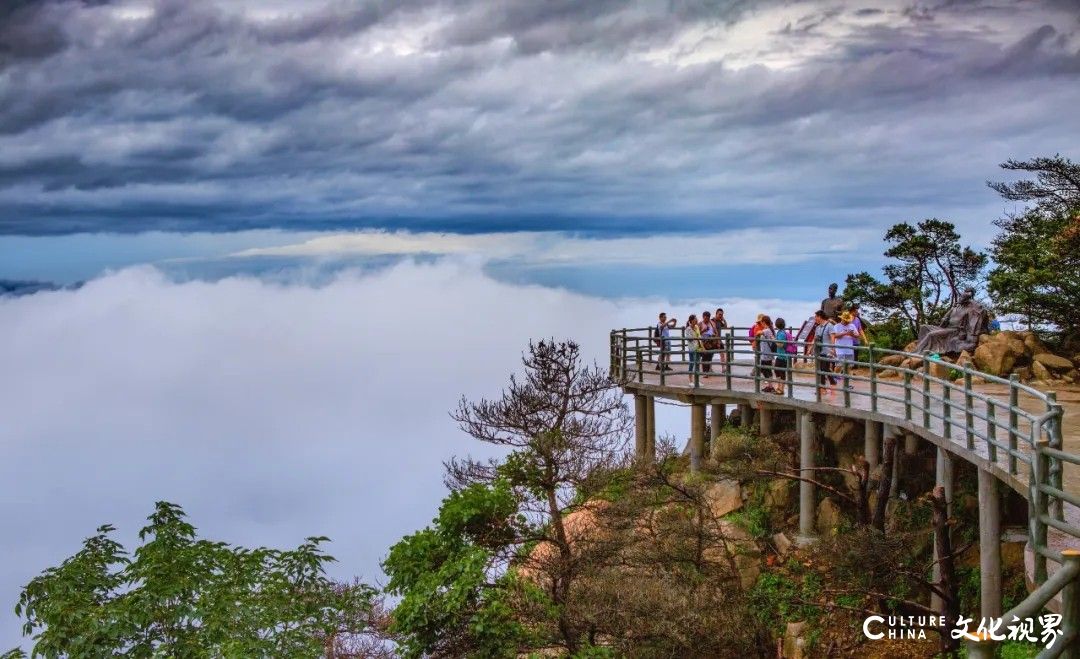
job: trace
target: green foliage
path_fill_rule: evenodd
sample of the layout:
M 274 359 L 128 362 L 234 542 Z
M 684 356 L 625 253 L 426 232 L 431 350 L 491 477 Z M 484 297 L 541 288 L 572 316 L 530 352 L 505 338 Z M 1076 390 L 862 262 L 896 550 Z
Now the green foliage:
M 574 659 L 613 659 L 618 656 L 612 648 L 602 647 L 591 645 L 587 645 L 573 655 Z
M 386 590 L 403 598 L 395 609 L 392 630 L 402 638 L 399 649 L 405 656 L 417 657 L 438 651 L 447 652 L 464 649 L 486 656 L 513 655 L 524 633 L 505 600 L 503 591 L 490 583 L 498 550 L 514 542 L 517 530 L 522 521 L 517 512 L 517 500 L 508 481 L 500 479 L 491 486 L 476 484 L 451 493 L 443 502 L 433 525 L 404 538 L 391 548 L 383 567 L 390 579 Z
M 894 225 L 886 233 L 884 239 L 890 246 L 883 255 L 892 260 L 883 267 L 884 280 L 880 280 L 869 273 L 863 272 L 847 275 L 842 296 L 845 300 L 859 304 L 864 316 L 875 326 L 886 324 L 888 341 L 900 341 L 898 327 L 905 327 L 914 337 L 922 325 L 938 323 L 965 287 L 976 284 L 988 260 L 985 255 L 960 244 L 960 237 L 952 223 L 931 217 L 914 225 L 905 222 Z
M 981 583 L 980 570 L 978 566 L 958 566 L 956 568 L 957 578 L 959 585 L 960 611 L 979 610 L 981 599 Z
M 822 584 L 820 575 L 794 560 L 790 560 L 782 569 L 766 571 L 761 574 L 749 594 L 750 610 L 762 626 L 770 628 L 781 634 L 786 623 L 801 620 L 816 621 L 823 611 L 817 604 L 821 596 Z
M 34 638 L 32 656 L 99 656 L 115 654 L 138 656 L 320 656 L 326 643 L 340 634 L 365 633 L 362 622 L 373 604 L 376 591 L 367 585 L 340 587 L 324 577 L 324 566 L 333 559 L 320 549 L 325 537 L 310 538 L 295 550 L 249 549 L 199 539 L 179 506 L 160 501 L 139 535 L 142 545 L 131 554 L 110 537 L 115 528 L 106 524 L 85 541 L 81 551 L 32 580 L 21 593 L 15 613 L 25 618 L 23 633 Z
M 1030 659 L 1037 656 L 1042 649 L 1035 644 L 1016 641 L 1005 641 L 999 648 L 998 652 L 1000 659 Z
M 1035 644 L 1017 641 L 1005 641 L 998 647 L 996 655 L 1001 659 L 1030 659 L 1037 656 L 1040 652 L 1041 648 Z M 962 658 L 966 658 L 970 656 L 966 644 L 960 647 L 955 656 Z
M 868 340 L 875 346 L 893 350 L 902 350 L 911 342 L 915 340 L 916 336 L 908 322 L 897 315 L 883 317 L 876 313 L 877 321 L 867 329 Z M 886 355 L 878 354 L 879 359 Z M 859 359 L 865 359 L 864 355 Z
M 988 287 L 1000 311 L 1023 315 L 1034 328 L 1075 335 L 1080 321 L 1080 226 L 1080 165 L 1060 156 L 1022 161 L 1009 160 L 1001 165 L 1003 169 L 1034 174 L 1035 180 L 1026 179 L 1011 183 L 989 183 L 1007 200 L 1033 202 L 1033 206 L 1018 214 L 1005 217 L 995 222 L 1002 231 L 993 241 L 991 253 L 995 264 L 989 275 Z
M 765 488 L 755 488 L 750 498 L 743 507 L 727 516 L 729 518 L 745 530 L 754 538 L 758 540 L 763 540 L 769 537 L 772 533 L 770 522 L 769 510 L 765 503 Z

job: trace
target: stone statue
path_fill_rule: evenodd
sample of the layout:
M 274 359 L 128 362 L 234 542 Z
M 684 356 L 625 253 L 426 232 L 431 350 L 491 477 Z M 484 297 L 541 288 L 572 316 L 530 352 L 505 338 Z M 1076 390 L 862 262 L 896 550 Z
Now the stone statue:
M 820 309 L 824 312 L 827 319 L 834 319 L 838 317 L 844 303 L 843 299 L 837 296 L 838 284 L 832 283 L 828 288 L 829 298 L 822 300 Z
M 975 291 L 970 288 L 962 293 L 960 299 L 949 311 L 942 326 L 923 325 L 920 329 L 916 352 L 922 353 L 956 354 L 966 350 L 970 352 L 977 348 L 979 336 L 987 332 L 989 317 L 987 309 L 982 305 L 974 300 Z

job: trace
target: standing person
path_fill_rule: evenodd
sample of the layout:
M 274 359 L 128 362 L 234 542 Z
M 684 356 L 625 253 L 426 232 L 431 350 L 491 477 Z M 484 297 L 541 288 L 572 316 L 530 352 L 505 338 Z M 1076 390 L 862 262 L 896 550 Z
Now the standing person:
M 803 349 L 802 351 L 804 364 L 810 364 L 812 360 L 812 356 L 814 348 L 814 331 L 816 327 L 815 315 L 811 315 L 802 325 L 797 335 L 797 340 L 803 343 Z
M 724 310 L 721 308 L 717 308 L 713 317 L 713 322 L 716 329 L 718 339 L 717 342 L 720 349 L 719 356 L 720 363 L 726 363 L 727 359 L 727 353 L 724 347 L 724 330 L 728 329 L 729 325 L 724 315 Z
M 716 328 L 711 316 L 710 312 L 706 310 L 702 312 L 702 319 L 698 325 L 701 331 L 703 352 L 702 353 L 702 370 L 706 375 L 702 377 L 710 377 L 713 352 L 717 347 L 716 334 Z
M 831 386 L 836 386 L 836 379 L 832 372 L 833 358 L 831 334 L 832 326 L 823 310 L 818 310 L 815 314 L 814 349 L 818 356 L 816 367 L 819 392 L 827 394 L 832 392 L 829 386 L 825 386 L 826 382 Z
M 654 328 L 654 342 L 660 349 L 660 355 L 655 370 L 672 370 L 669 364 L 671 348 L 670 330 L 677 326 L 677 319 L 673 318 L 669 320 L 665 312 L 660 312 L 658 319 L 659 321 Z
M 832 342 L 835 346 L 835 353 L 837 362 L 853 362 L 855 351 L 854 347 L 858 344 L 860 336 L 860 329 L 853 323 L 854 317 L 850 311 L 845 311 L 841 313 L 840 323 L 833 325 L 831 332 Z M 845 376 L 844 389 L 850 389 L 850 383 Z
M 833 283 L 828 286 L 828 297 L 822 300 L 821 305 L 821 309 L 829 320 L 835 320 L 838 316 L 844 306 L 844 302 L 843 298 L 837 296 L 838 285 Z
M 689 358 L 689 375 L 688 379 L 690 384 L 694 385 L 694 376 L 698 371 L 700 367 L 701 357 L 701 332 L 696 315 L 691 314 L 684 329 L 684 335 Z
M 787 329 L 786 321 L 782 318 L 778 318 L 775 322 L 776 338 L 776 355 L 774 359 L 774 365 L 779 383 L 777 394 L 783 395 L 785 386 L 793 386 L 792 367 L 795 356 L 799 353 L 796 338 L 792 331 Z
M 867 333 L 869 327 L 865 320 L 862 319 L 859 305 L 854 303 L 850 305 L 850 310 L 853 316 L 852 323 L 856 325 L 858 329 L 859 338 L 859 343 L 863 345 L 869 345 L 869 341 Z
M 758 355 L 758 361 L 761 377 L 765 379 L 766 383 L 761 390 L 770 393 L 777 393 L 777 389 L 772 385 L 774 359 L 775 355 L 775 335 L 772 321 L 770 317 L 763 314 L 760 318 L 759 322 L 761 326 L 755 336 L 756 347 Z

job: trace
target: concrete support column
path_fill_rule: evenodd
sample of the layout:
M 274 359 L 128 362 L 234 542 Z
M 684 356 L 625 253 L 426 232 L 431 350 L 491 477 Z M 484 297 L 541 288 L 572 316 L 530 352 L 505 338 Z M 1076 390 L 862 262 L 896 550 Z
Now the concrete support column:
M 759 431 L 762 436 L 766 436 L 772 434 L 773 430 L 773 410 L 767 407 L 763 406 L 758 410 L 759 416 Z
M 723 426 L 726 422 L 726 406 L 723 404 L 712 404 L 710 411 L 710 419 L 709 423 L 710 427 L 710 453 L 714 456 L 716 455 L 717 439 L 721 432 Z
M 720 434 L 722 426 L 726 424 L 726 404 L 712 404 L 710 412 L 711 417 L 710 426 L 710 438 L 714 439 Z
M 1002 612 L 1001 537 L 1001 502 L 995 477 L 989 472 L 980 468 L 978 472 L 979 534 L 981 587 L 981 617 L 999 617 Z
M 743 428 L 750 428 L 753 424 L 753 407 L 747 404 L 739 404 L 740 414 L 740 423 Z
M 704 404 L 695 403 L 691 405 L 691 426 L 690 449 L 690 465 L 691 473 L 698 473 L 701 468 L 704 445 L 706 412 Z
M 644 459 L 646 451 L 647 433 L 647 415 L 646 396 L 634 394 L 635 416 L 635 458 L 638 460 Z
M 880 462 L 880 454 L 882 442 L 882 424 L 879 422 L 868 420 L 865 422 L 864 439 L 864 456 L 868 464 L 871 471 L 877 467 Z
M 897 446 L 893 460 L 891 482 L 889 496 L 891 498 L 896 497 L 898 490 L 898 483 L 899 469 L 898 467 L 900 455 L 899 447 Z M 895 426 L 887 425 L 883 426 L 885 436 L 890 436 L 895 438 L 898 445 L 901 440 L 901 432 Z
M 918 441 L 918 437 L 911 433 L 904 433 L 904 453 L 907 455 L 915 455 L 917 451 Z
M 953 511 L 953 473 L 954 463 L 951 454 L 946 450 L 937 446 L 935 476 L 935 484 L 943 486 L 947 505 L 947 513 L 951 518 Z
M 650 464 L 655 461 L 656 449 L 655 450 L 656 439 L 655 418 L 656 402 L 654 396 L 648 396 L 646 406 L 647 415 L 645 453 L 645 461 Z
M 951 517 L 952 513 L 953 489 L 953 464 L 951 456 L 943 447 L 936 447 L 935 485 L 943 487 L 947 508 L 947 515 Z M 940 557 L 934 544 L 934 564 L 932 570 L 932 579 L 936 584 L 940 578 Z M 936 611 L 943 613 L 945 608 L 941 597 L 934 593 L 931 597 L 931 607 Z
M 816 433 L 811 413 L 803 412 L 799 414 L 798 423 L 800 438 L 800 476 L 804 478 L 814 478 L 814 446 Z M 799 542 L 804 544 L 811 541 L 815 535 L 816 502 L 814 485 L 803 479 L 800 483 Z

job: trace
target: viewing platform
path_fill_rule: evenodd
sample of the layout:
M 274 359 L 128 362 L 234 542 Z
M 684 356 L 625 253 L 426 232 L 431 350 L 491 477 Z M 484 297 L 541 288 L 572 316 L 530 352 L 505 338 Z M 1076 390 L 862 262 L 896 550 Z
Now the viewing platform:
M 769 356 L 755 350 L 747 328 L 729 328 L 704 351 L 712 371 L 691 370 L 690 353 L 695 344 L 676 329 L 663 341 L 651 335 L 652 328 L 613 330 L 610 335 L 610 373 L 627 394 L 634 395 L 636 457 L 649 462 L 655 455 L 655 406 L 657 397 L 686 404 L 691 409 L 689 452 L 691 472 L 702 469 L 707 433 L 716 438 L 723 425 L 709 419 L 727 419 L 727 405 L 738 406 L 741 425 L 757 425 L 763 435 L 772 433 L 777 411 L 794 411 L 800 438 L 800 470 L 814 469 L 816 432 L 812 414 L 831 415 L 865 422 L 863 453 L 872 470 L 881 463 L 884 438 L 893 437 L 896 450 L 914 454 L 920 439 L 935 445 L 936 457 L 935 481 L 952 503 L 954 466 L 959 459 L 976 467 L 978 480 L 981 617 L 1002 617 L 1001 578 L 1002 486 L 1015 492 L 1028 503 L 1026 566 L 1031 593 L 1004 618 L 1032 616 L 1046 606 L 1063 614 L 1064 643 L 1056 643 L 1048 656 L 1073 656 L 1080 651 L 1080 551 L 1080 477 L 1073 473 L 1080 462 L 1080 396 L 1062 397 L 1021 383 L 922 355 L 865 346 L 856 349 L 852 360 L 831 359 L 828 348 L 797 341 L 797 354 L 779 353 L 792 361 L 782 395 L 765 390 L 778 382 L 779 374 L 765 378 Z M 812 542 L 815 534 L 816 494 L 813 483 L 803 479 L 800 483 L 799 537 L 802 543 Z M 917 368 L 882 365 L 881 359 L 896 354 Z M 972 657 L 992 656 L 992 645 L 985 642 L 971 646 Z M 834 375 L 838 381 L 832 394 L 817 386 L 821 376 Z

